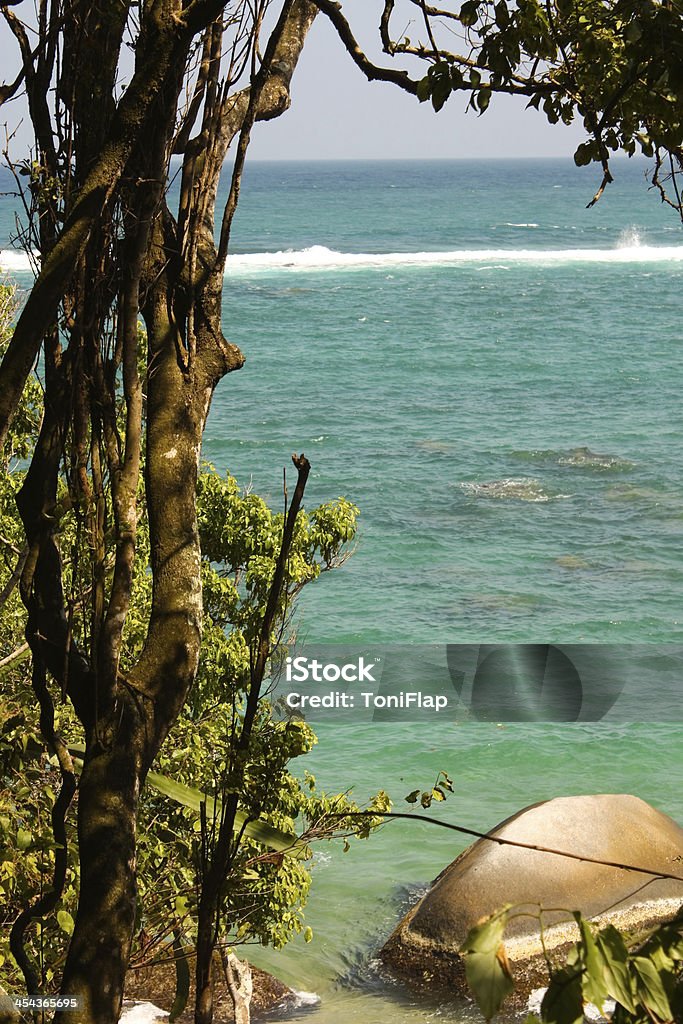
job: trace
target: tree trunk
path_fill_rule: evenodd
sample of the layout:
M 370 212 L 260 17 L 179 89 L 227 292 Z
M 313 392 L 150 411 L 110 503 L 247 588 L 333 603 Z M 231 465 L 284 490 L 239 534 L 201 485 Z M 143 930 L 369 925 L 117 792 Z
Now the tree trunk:
M 70 1024 L 114 1024 L 119 1020 L 136 912 L 135 842 L 138 801 L 146 770 L 142 757 L 141 728 L 143 721 L 133 700 L 129 698 L 123 703 L 121 722 L 115 744 L 108 747 L 93 737 L 81 774 L 78 803 L 78 829 L 81 871 L 79 902 L 74 931 L 63 974 L 61 989 L 63 994 L 79 997 L 79 1008 L 61 1014 L 61 1019 Z
M 54 217 L 41 254 L 41 267 L 0 368 L 0 441 L 5 434 L 41 345 L 46 353 L 45 418 L 19 501 L 29 548 L 21 589 L 30 616 L 26 635 L 32 650 L 73 706 L 86 732 L 86 751 L 79 785 L 78 826 L 81 879 L 79 904 L 61 986 L 62 995 L 79 997 L 80 1007 L 58 1015 L 69 1024 L 114 1024 L 118 1020 L 136 916 L 136 814 L 147 771 L 182 708 L 198 666 L 202 624 L 201 563 L 195 495 L 202 436 L 214 389 L 223 376 L 244 363 L 243 355 L 224 337 L 221 320 L 224 257 L 212 240 L 216 190 L 226 148 L 247 117 L 272 118 L 288 107 L 290 79 L 317 7 L 309 0 L 286 0 L 259 84 L 231 98 L 216 77 L 214 96 L 186 174 L 192 196 L 201 197 L 182 224 L 174 222 L 163 199 L 178 110 L 178 98 L 195 34 L 225 14 L 223 0 L 157 0 L 141 6 L 134 74 L 117 102 L 114 86 L 121 34 L 135 5 L 123 0 L 114 13 L 105 0 L 66 0 L 62 17 L 41 28 L 40 47 L 22 47 L 26 78 L 34 93 L 33 121 L 64 198 L 62 213 L 40 208 Z M 144 648 L 127 676 L 120 669 L 120 651 L 132 590 L 142 418 L 145 423 L 145 488 L 151 544 L 152 606 Z M 62 571 L 59 525 L 62 492 L 86 532 L 93 526 L 93 610 L 74 625 L 74 602 Z M 51 50 L 58 112 L 52 126 L 33 62 Z M 144 394 L 137 375 L 137 319 L 140 309 L 147 325 L 148 347 Z M 112 575 L 104 576 L 110 533 L 117 558 Z M 213 949 L 215 935 L 200 927 L 200 942 Z M 205 179 L 197 168 L 210 163 L 209 151 L 215 155 Z M 217 914 L 212 902 L 208 915 L 210 929 Z M 125 429 L 116 421 L 124 405 Z

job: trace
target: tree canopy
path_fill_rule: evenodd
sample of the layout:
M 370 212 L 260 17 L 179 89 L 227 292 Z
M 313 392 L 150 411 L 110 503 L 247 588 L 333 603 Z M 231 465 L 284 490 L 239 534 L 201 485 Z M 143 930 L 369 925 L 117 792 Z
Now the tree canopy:
M 332 0 L 317 0 L 317 6 L 329 16 L 354 61 L 370 80 L 386 80 L 432 104 L 438 112 L 453 94 L 463 93 L 474 113 L 484 114 L 496 94 L 516 95 L 545 115 L 551 124 L 581 119 L 588 138 L 575 150 L 576 164 L 599 163 L 603 174 L 596 201 L 612 178 L 609 159 L 620 150 L 630 156 L 640 152 L 653 160 L 652 179 L 662 198 L 683 215 L 678 181 L 683 151 L 683 7 L 678 0 L 465 0 L 461 3 L 428 3 L 424 0 L 387 0 L 377 4 L 380 46 L 390 60 L 380 64 L 360 49 L 342 4 Z

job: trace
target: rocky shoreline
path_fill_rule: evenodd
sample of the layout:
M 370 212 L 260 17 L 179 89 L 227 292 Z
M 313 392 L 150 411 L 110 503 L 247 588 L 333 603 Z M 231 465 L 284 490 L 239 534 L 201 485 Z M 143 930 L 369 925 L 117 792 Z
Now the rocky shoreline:
M 417 991 L 445 989 L 457 994 L 467 994 L 464 960 L 459 951 L 471 927 L 504 905 L 511 905 L 524 913 L 512 914 L 504 939 L 505 951 L 515 978 L 515 991 L 508 1004 L 522 1010 L 531 991 L 548 983 L 547 955 L 559 965 L 580 935 L 570 912 L 578 910 L 598 928 L 610 923 L 622 931 L 639 932 L 674 918 L 683 903 L 683 830 L 664 814 L 634 796 L 609 794 L 559 798 L 526 808 L 491 830 L 490 839 L 477 840 L 445 868 L 422 898 L 409 910 L 380 951 L 380 959 L 391 972 Z M 539 910 L 543 910 L 543 937 L 540 930 Z
M 150 1003 L 162 1011 L 163 1016 L 155 1018 L 149 1015 L 146 1019 L 150 1024 L 154 1020 L 166 1020 L 174 1000 L 175 984 L 175 971 L 172 964 L 162 964 L 129 971 L 126 986 L 125 997 L 128 1002 L 128 1010 L 132 1010 L 135 1004 Z M 269 973 L 251 965 L 253 988 L 250 1006 L 252 1018 L 256 1019 L 266 1012 L 282 1005 L 283 1013 L 290 1006 L 296 1005 L 300 995 Z M 233 1024 L 234 1018 L 232 1000 L 219 964 L 214 964 L 214 1024 Z M 192 979 L 187 1007 L 176 1020 L 177 1024 L 194 1024 L 194 980 Z M 127 1024 L 137 1024 L 132 1018 Z

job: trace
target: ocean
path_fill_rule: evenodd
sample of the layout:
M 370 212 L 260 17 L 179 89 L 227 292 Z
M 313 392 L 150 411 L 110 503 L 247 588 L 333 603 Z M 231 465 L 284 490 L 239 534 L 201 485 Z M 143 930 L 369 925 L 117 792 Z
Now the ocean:
M 224 332 L 246 352 L 246 366 L 219 385 L 205 437 L 204 456 L 279 505 L 283 470 L 293 451 L 304 451 L 312 463 L 307 506 L 345 495 L 362 509 L 356 551 L 347 564 L 306 589 L 298 605 L 297 632 L 309 642 L 355 645 L 493 643 L 654 645 L 682 643 L 683 511 L 680 398 L 683 383 L 680 300 L 683 266 L 682 225 L 647 187 L 643 162 L 616 161 L 614 182 L 594 209 L 585 209 L 600 181 L 596 169 L 576 169 L 570 160 L 498 161 L 276 163 L 248 165 L 233 234 L 224 299 Z M 484 831 L 526 804 L 560 795 L 591 792 L 634 792 L 683 822 L 680 724 L 649 722 L 651 695 L 643 691 L 639 721 L 565 724 L 430 721 L 320 723 L 319 742 L 306 764 L 328 790 L 351 789 L 359 802 L 383 787 L 403 810 L 405 793 L 430 786 L 441 769 L 453 778 L 455 792 L 433 812 L 446 820 Z M 411 1024 L 436 1019 L 455 1024 L 479 1018 L 468 1003 L 413 996 L 381 973 L 374 955 L 409 903 L 467 843 L 448 832 L 414 822 L 393 822 L 367 842 L 318 849 L 307 919 L 315 934 L 310 945 L 297 941 L 282 952 L 247 951 L 298 989 L 317 993 L 321 1001 L 298 1011 L 311 1024 Z M 0 201 L 0 265 L 24 287 L 29 280 L 24 256 L 8 253 L 16 203 L 6 195 Z

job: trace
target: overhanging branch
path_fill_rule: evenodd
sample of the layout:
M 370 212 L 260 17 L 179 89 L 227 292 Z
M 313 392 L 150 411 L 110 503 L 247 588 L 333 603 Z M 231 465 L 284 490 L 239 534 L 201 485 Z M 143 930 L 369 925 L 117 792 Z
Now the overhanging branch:
M 397 85 L 405 91 L 413 95 L 417 95 L 418 82 L 412 79 L 406 71 L 377 66 L 370 60 L 359 46 L 347 21 L 342 12 L 340 4 L 334 0 L 313 0 L 316 5 L 330 20 L 336 29 L 350 56 L 369 81 L 385 81 Z

